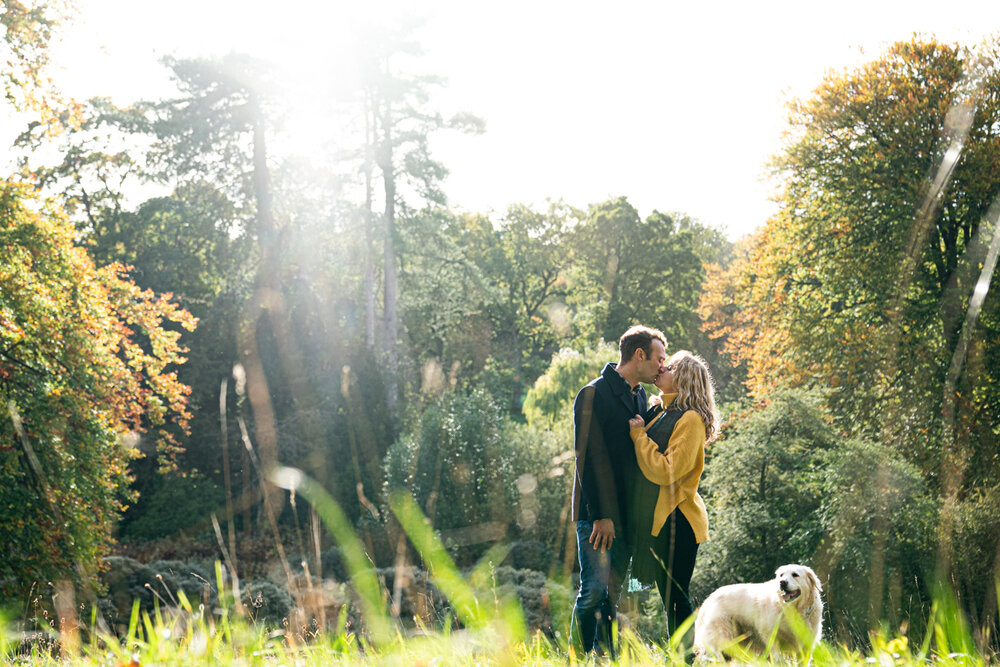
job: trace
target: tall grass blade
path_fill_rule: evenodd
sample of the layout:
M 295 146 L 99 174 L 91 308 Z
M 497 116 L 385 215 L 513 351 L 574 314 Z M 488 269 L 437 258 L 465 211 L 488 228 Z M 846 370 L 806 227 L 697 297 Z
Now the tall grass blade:
M 0 612 L 0 659 L 6 659 L 13 652 L 14 644 L 11 640 L 11 624 L 6 614 Z
M 405 491 L 398 491 L 390 498 L 390 505 L 404 530 L 424 560 L 434 584 L 448 599 L 462 623 L 468 627 L 482 627 L 488 625 L 492 619 L 476 597 L 471 587 L 462 578 L 452 560 L 410 494 Z
M 668 645 L 670 652 L 676 656 L 687 652 L 691 647 L 684 644 L 685 638 L 693 638 L 693 628 L 696 618 L 696 614 L 692 614 L 686 619 L 680 623 L 669 638 Z
M 337 503 L 321 486 L 298 469 L 284 467 L 276 470 L 271 481 L 279 487 L 297 491 L 315 508 L 324 524 L 331 533 L 341 550 L 359 596 L 365 621 L 371 640 L 377 645 L 383 645 L 391 641 L 394 634 L 392 622 L 388 614 L 380 585 L 362 543 L 351 528 L 351 523 Z
M 935 605 L 941 610 L 934 623 L 936 646 L 938 657 L 943 657 L 952 654 L 959 654 L 965 656 L 975 656 L 977 651 L 974 638 L 953 590 L 940 580 L 934 587 L 934 595 Z
M 140 609 L 140 602 L 137 597 L 133 602 L 126 638 L 125 646 L 131 646 L 137 642 L 137 633 L 139 629 Z

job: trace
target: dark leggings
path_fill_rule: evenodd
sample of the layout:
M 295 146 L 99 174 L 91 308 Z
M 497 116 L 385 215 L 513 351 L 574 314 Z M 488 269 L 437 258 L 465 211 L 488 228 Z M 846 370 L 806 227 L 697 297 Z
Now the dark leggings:
M 678 507 L 672 513 L 654 541 L 653 547 L 656 554 L 666 566 L 665 570 L 661 568 L 656 578 L 655 584 L 662 600 L 667 620 L 668 633 L 672 635 L 678 626 L 692 614 L 693 610 L 689 596 L 689 586 L 692 576 L 698 545 L 690 524 Z

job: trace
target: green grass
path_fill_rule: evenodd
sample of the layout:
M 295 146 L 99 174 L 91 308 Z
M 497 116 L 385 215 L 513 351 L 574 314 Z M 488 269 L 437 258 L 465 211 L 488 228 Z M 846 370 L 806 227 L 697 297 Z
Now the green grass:
M 5 664 L 49 665 L 326 665 L 359 664 L 415 666 L 424 665 L 552 665 L 583 664 L 589 661 L 568 654 L 564 647 L 555 645 L 541 635 L 511 636 L 509 622 L 495 617 L 473 628 L 406 635 L 399 631 L 378 644 L 342 629 L 319 634 L 307 640 L 288 630 L 276 632 L 257 627 L 225 608 L 210 611 L 192 607 L 185 598 L 180 600 L 181 609 L 167 613 L 140 614 L 136 605 L 126 637 L 120 638 L 101 632 L 88 632 L 88 639 L 74 649 L 72 640 L 48 628 L 43 634 L 47 641 L 36 641 L 18 650 L 9 633 L 0 643 Z M 971 666 L 992 664 L 992 660 L 969 647 L 970 636 L 960 633 L 953 636 L 954 622 L 937 614 L 922 646 L 912 646 L 905 637 L 874 636 L 871 651 L 866 654 L 821 642 L 811 656 L 759 658 L 741 656 L 740 663 L 799 662 L 842 667 L 875 665 L 914 665 Z M 650 645 L 627 631 L 622 635 L 618 665 L 684 664 L 680 656 L 670 648 Z
M 506 554 L 492 551 L 468 576 L 462 576 L 410 496 L 403 494 L 392 497 L 392 510 L 427 565 L 432 582 L 447 597 L 456 618 L 444 620 L 440 628 L 406 627 L 389 614 L 385 592 L 375 579 L 364 552 L 337 505 L 323 489 L 297 471 L 284 470 L 274 481 L 298 492 L 312 503 L 344 552 L 351 570 L 364 628 L 347 626 L 348 610 L 342 606 L 325 629 L 318 629 L 316 610 L 297 609 L 280 630 L 254 624 L 239 605 L 220 563 L 216 568 L 218 603 L 210 608 L 193 603 L 179 590 L 175 606 L 144 613 L 135 601 L 126 631 L 117 635 L 105 629 L 93 612 L 89 621 L 39 622 L 31 636 L 0 618 L 0 661 L 4 664 L 31 665 L 95 665 L 121 667 L 161 665 L 397 665 L 404 667 L 463 665 L 558 665 L 591 664 L 594 659 L 579 655 L 540 633 L 529 633 L 517 600 L 500 598 L 491 583 L 490 566 Z M 929 621 L 918 646 L 905 636 L 873 631 L 867 653 L 821 641 L 811 653 L 784 657 L 772 650 L 763 657 L 737 653 L 738 664 L 791 663 L 844 667 L 854 666 L 934 665 L 972 667 L 997 663 L 995 655 L 981 652 L 952 592 L 942 587 L 935 594 Z M 626 628 L 620 635 L 617 665 L 684 665 L 684 657 L 675 643 L 662 647 L 641 638 Z

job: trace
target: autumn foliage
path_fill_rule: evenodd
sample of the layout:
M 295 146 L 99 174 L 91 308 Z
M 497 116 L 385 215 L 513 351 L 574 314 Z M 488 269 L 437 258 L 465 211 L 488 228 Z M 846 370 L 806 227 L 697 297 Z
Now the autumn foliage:
M 884 438 L 893 438 L 917 449 L 935 448 L 922 434 L 937 432 L 946 372 L 958 351 L 957 341 L 995 222 L 987 212 L 1000 187 L 1000 79 L 997 54 L 990 48 L 976 50 L 916 39 L 893 45 L 883 56 L 851 72 L 830 74 L 810 98 L 792 103 L 787 149 L 774 160 L 775 174 L 782 181 L 778 210 L 761 230 L 745 241 L 734 262 L 710 275 L 699 309 L 710 335 L 721 340 L 734 363 L 746 365 L 750 393 L 762 400 L 779 385 L 819 385 L 833 390 L 832 405 L 850 427 Z M 966 383 L 982 377 L 982 359 L 996 355 L 995 299 L 988 299 L 972 335 Z M 985 425 L 996 422 L 987 409 L 987 391 L 980 391 L 968 417 Z
M 173 368 L 184 361 L 179 340 L 181 329 L 194 330 L 195 318 L 172 303 L 170 297 L 141 290 L 127 278 L 125 266 L 111 265 L 98 270 L 78 244 L 74 227 L 55 206 L 38 199 L 30 188 L 16 183 L 0 182 L 0 393 L 6 414 L 0 425 L 0 528 L 8 554 L 0 563 L 0 592 L 6 596 L 21 593 L 35 582 L 57 581 L 73 575 L 77 581 L 88 579 L 98 558 L 108 547 L 112 528 L 130 499 L 128 461 L 138 454 L 158 452 L 166 466 L 178 449 L 176 437 L 187 428 L 187 387 L 179 381 Z

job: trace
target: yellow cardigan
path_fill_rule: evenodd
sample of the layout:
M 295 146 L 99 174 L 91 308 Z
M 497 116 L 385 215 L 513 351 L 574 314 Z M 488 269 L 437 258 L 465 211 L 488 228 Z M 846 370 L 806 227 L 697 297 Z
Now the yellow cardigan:
M 698 492 L 698 486 L 704 465 L 706 431 L 701 417 L 694 410 L 688 410 L 677 421 L 669 440 L 667 448 L 662 455 L 658 450 L 658 445 L 646 434 L 647 426 L 631 429 L 630 434 L 634 443 L 639 467 L 646 478 L 660 486 L 651 532 L 652 536 L 657 536 L 674 508 L 679 508 L 692 527 L 697 543 L 705 541 L 708 536 L 708 518 L 704 503 Z M 664 406 L 669 406 L 677 394 L 663 394 L 662 399 Z

